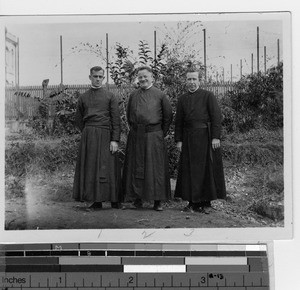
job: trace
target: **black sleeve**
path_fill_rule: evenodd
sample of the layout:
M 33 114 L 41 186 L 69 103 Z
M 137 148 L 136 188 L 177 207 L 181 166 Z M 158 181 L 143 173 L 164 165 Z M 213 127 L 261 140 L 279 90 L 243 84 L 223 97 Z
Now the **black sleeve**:
M 212 139 L 220 139 L 221 131 L 221 124 L 222 118 L 221 111 L 216 98 L 213 93 L 209 93 L 208 100 L 208 110 L 210 118 L 211 124 L 211 131 Z
M 164 135 L 165 136 L 166 136 L 173 119 L 172 107 L 168 98 L 166 95 L 163 95 L 162 99 L 162 103 L 163 121 L 162 127 Z
M 179 142 L 182 141 L 183 135 L 183 129 L 184 117 L 184 113 L 182 105 L 182 98 L 181 96 L 178 100 L 176 111 L 175 122 L 175 137 L 174 135 L 175 142 Z
M 84 106 L 82 101 L 82 97 L 81 96 L 78 98 L 76 111 L 75 116 L 75 124 L 80 130 L 81 131 L 83 130 L 84 126 L 83 118 L 84 114 Z
M 121 128 L 120 125 L 120 115 L 119 102 L 118 98 L 114 95 L 112 94 L 110 98 L 110 109 L 111 127 L 111 141 L 119 141 L 120 139 Z

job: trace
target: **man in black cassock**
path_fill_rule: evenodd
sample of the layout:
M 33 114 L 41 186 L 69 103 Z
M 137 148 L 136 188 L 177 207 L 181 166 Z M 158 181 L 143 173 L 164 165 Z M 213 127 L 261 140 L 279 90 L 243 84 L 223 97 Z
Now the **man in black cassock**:
M 221 124 L 221 112 L 215 96 L 211 92 L 200 89 L 199 71 L 190 70 L 186 75 L 186 83 L 188 92 L 179 97 L 177 106 L 175 124 L 175 139 L 176 145 L 181 153 L 179 165 L 178 175 L 175 192 L 175 197 L 179 197 L 190 202 L 184 209 L 186 211 L 196 211 L 208 213 L 208 208 L 211 207 L 211 201 L 220 198 L 225 198 L 226 192 L 222 160 L 220 144 Z
M 110 201 L 113 208 L 121 208 L 121 169 L 118 156 L 118 144 L 120 137 L 120 122 L 119 101 L 114 95 L 103 88 L 102 84 L 104 77 L 104 71 L 101 67 L 97 66 L 91 68 L 89 78 L 91 82 L 91 88 L 79 97 L 77 106 L 76 117 L 76 124 L 82 132 L 75 172 L 73 191 L 73 198 L 78 201 L 88 201 L 93 202 L 89 208 L 101 210 L 103 201 Z
M 127 120 L 130 127 L 127 143 L 126 154 L 123 172 L 123 188 L 127 201 L 134 201 L 135 208 L 141 208 L 144 201 L 150 201 L 154 200 L 154 209 L 158 211 L 163 210 L 161 201 L 170 199 L 171 194 L 167 152 L 164 138 L 167 133 L 172 120 L 172 109 L 167 96 L 158 89 L 153 86 L 153 80 L 151 68 L 144 66 L 138 69 L 137 77 L 138 75 L 139 88 L 130 95 L 127 108 Z

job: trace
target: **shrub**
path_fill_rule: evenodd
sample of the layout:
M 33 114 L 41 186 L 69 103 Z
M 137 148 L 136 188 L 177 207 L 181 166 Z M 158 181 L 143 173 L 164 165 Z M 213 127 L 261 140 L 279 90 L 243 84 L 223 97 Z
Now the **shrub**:
M 264 128 L 272 130 L 274 129 L 283 127 L 283 65 L 281 62 L 279 65 L 268 70 L 266 74 L 262 74 L 261 72 L 245 76 L 240 81 L 235 84 L 235 89 L 227 93 L 220 101 L 221 107 L 223 114 L 223 126 L 227 132 L 232 132 L 236 131 L 243 132 L 256 128 Z
M 28 126 L 33 129 L 36 134 L 43 137 L 51 135 L 59 136 L 75 134 L 79 132 L 75 125 L 75 115 L 78 97 L 79 97 L 79 91 L 71 92 L 64 91 L 51 98 L 43 99 L 39 99 L 39 104 L 36 116 L 31 120 L 29 121 Z M 50 123 L 51 117 L 53 121 L 53 124 Z
M 20 198 L 24 197 L 25 182 L 24 178 L 18 177 L 11 175 L 10 175 L 6 177 L 5 182 L 5 196 L 7 199 L 14 198 Z
M 167 147 L 169 162 L 169 170 L 170 176 L 171 178 L 175 178 L 177 177 L 178 169 L 178 162 L 180 157 L 180 153 L 178 150 L 174 141 L 174 134 L 172 131 L 165 139 Z
M 276 165 L 272 166 L 269 166 L 260 170 L 253 180 L 253 184 L 256 189 L 256 193 L 253 197 L 253 202 L 250 204 L 249 209 L 263 216 L 266 216 L 274 220 L 283 220 L 284 216 L 284 208 L 283 204 L 284 196 L 284 182 L 283 169 L 281 165 Z
M 42 139 L 29 142 L 17 141 L 19 142 L 12 142 L 6 146 L 5 153 L 5 171 L 6 175 L 23 176 L 30 170 L 31 171 L 36 170 L 37 172 L 40 170 L 48 172 L 53 172 L 62 165 L 67 164 L 73 164 L 76 160 L 78 148 L 79 137 L 81 136 L 77 135 L 58 139 Z
M 244 133 L 234 133 L 225 135 L 222 144 L 223 155 L 225 159 L 237 164 L 247 164 L 251 165 L 258 164 L 265 166 L 271 164 L 283 164 L 283 130 L 270 131 L 263 129 L 254 129 Z

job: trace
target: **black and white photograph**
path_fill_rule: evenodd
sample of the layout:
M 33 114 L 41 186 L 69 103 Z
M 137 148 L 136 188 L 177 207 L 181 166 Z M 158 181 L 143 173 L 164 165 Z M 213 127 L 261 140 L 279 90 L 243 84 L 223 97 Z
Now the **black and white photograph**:
M 5 59 L 5 78 L 2 90 L 5 95 L 5 151 L 4 230 L 6 234 L 34 231 L 40 234 L 53 230 L 100 230 L 107 234 L 136 229 L 141 238 L 156 232 L 165 234 L 182 232 L 183 239 L 194 233 L 201 237 L 207 231 L 207 237 L 241 237 L 287 238 L 291 236 L 292 218 L 291 193 L 291 116 L 288 112 L 291 108 L 291 15 L 287 12 L 239 13 L 204 14 L 198 13 L 174 14 L 22 16 L 2 17 L 1 26 L 5 43 L 2 48 Z

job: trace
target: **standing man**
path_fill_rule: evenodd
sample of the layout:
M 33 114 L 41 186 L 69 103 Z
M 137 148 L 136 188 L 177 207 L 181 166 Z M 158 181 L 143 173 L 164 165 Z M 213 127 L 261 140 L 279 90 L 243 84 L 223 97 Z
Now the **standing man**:
M 91 67 L 89 78 L 91 82 L 91 88 L 79 97 L 77 106 L 76 117 L 76 124 L 82 132 L 80 143 L 78 157 L 75 172 L 73 191 L 73 196 L 76 201 L 88 201 L 93 202 L 89 208 L 101 210 L 103 201 L 110 201 L 113 208 L 120 208 L 121 194 L 121 170 L 118 157 L 118 144 L 120 137 L 120 116 L 118 99 L 110 92 L 107 91 L 101 86 L 104 79 L 104 71 L 100 66 Z
M 172 120 L 172 109 L 167 96 L 158 89 L 153 86 L 153 78 L 151 68 L 144 66 L 139 68 L 137 74 L 138 78 L 139 88 L 130 95 L 127 110 L 127 119 L 130 127 L 130 131 L 128 137 L 123 175 L 123 186 L 127 200 L 133 200 L 135 208 L 141 208 L 144 201 L 154 200 L 154 210 L 161 211 L 163 210 L 161 203 L 162 200 L 168 200 L 171 195 L 167 152 L 164 140 Z
M 211 207 L 211 200 L 219 198 L 225 198 L 226 192 L 222 160 L 220 145 L 221 123 L 221 112 L 215 96 L 211 92 L 200 89 L 199 72 L 195 70 L 189 70 L 186 75 L 186 83 L 188 92 L 181 96 L 178 100 L 175 123 L 175 140 L 177 147 L 181 153 L 176 187 L 174 195 L 190 202 L 184 209 L 186 211 L 196 211 L 208 213 L 205 209 Z

